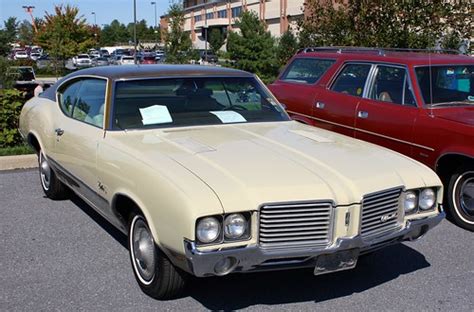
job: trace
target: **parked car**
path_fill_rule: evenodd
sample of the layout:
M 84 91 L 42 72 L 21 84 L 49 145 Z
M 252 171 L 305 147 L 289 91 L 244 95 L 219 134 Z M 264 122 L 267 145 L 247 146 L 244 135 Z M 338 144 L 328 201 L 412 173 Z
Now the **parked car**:
M 41 58 L 41 54 L 39 53 L 31 53 L 30 55 L 30 59 L 34 61 L 37 61 L 40 56 Z
M 16 50 L 14 54 L 13 59 L 16 60 L 28 59 L 29 57 L 27 52 L 23 50 Z
M 234 69 L 185 65 L 138 66 L 97 67 L 78 71 L 65 77 L 54 86 L 24 105 L 20 118 L 20 132 L 38 154 L 41 187 L 48 198 L 64 198 L 68 187 L 127 235 L 133 271 L 142 291 L 156 298 L 169 298 L 178 295 L 185 285 L 186 276 L 221 276 L 234 272 L 313 267 L 315 275 L 354 268 L 360 255 L 394 243 L 418 239 L 443 219 L 441 180 L 427 167 L 398 153 L 338 134 L 292 121 L 265 86 L 252 74 Z
M 76 67 L 88 67 L 92 66 L 92 61 L 88 54 L 79 54 L 73 58 L 73 65 Z
M 466 229 L 474 231 L 474 144 L 474 62 L 474 58 L 461 55 L 405 52 L 375 49 L 347 48 L 308 48 L 297 54 L 270 88 L 279 100 L 286 105 L 289 113 L 296 120 L 390 148 L 426 164 L 438 173 L 445 186 L 445 206 L 453 222 Z
M 135 64 L 135 60 L 133 56 L 122 55 L 118 58 L 117 63 L 117 65 L 133 65 Z
M 8 68 L 7 73 L 8 76 L 12 77 L 15 82 L 14 84 L 14 88 L 21 91 L 25 92 L 25 98 L 30 99 L 34 94 L 34 90 L 38 85 L 33 67 L 29 66 L 12 66 Z
M 93 59 L 92 64 L 94 66 L 105 66 L 109 65 L 109 62 L 107 58 L 105 57 L 98 57 Z
M 208 49 L 206 54 L 206 50 L 199 50 L 199 55 L 200 57 L 199 62 L 200 64 L 211 63 L 217 63 L 218 61 L 218 57 L 211 51 L 209 50 Z
M 36 61 L 36 67 L 37 65 L 38 69 L 43 69 L 52 66 L 52 61 L 49 56 L 50 55 L 44 54 L 43 53 Z
M 156 60 L 154 55 L 147 55 L 143 56 L 140 60 L 140 64 L 156 64 Z

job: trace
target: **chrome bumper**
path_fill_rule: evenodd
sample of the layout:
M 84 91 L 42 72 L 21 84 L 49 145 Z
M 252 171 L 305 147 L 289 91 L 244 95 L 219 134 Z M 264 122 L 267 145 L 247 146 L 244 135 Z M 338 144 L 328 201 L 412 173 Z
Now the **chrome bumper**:
M 223 275 L 233 272 L 250 272 L 296 268 L 315 267 L 320 271 L 314 274 L 322 274 L 351 268 L 355 266 L 359 254 L 364 254 L 389 245 L 405 241 L 411 241 L 419 238 L 436 225 L 445 217 L 445 213 L 441 212 L 437 216 L 414 220 L 407 222 L 407 226 L 398 231 L 367 241 L 358 236 L 338 239 L 334 244 L 325 248 L 299 248 L 266 250 L 261 248 L 257 245 L 202 252 L 197 250 L 195 243 L 188 240 L 184 241 L 186 263 L 183 268 L 190 273 L 199 277 L 218 275 Z M 223 274 L 216 273 L 215 267 L 218 262 L 227 258 L 233 258 L 236 264 L 230 271 Z M 330 262 L 334 259 L 341 261 L 342 265 L 333 266 Z M 326 271 L 320 267 L 320 262 L 329 268 Z

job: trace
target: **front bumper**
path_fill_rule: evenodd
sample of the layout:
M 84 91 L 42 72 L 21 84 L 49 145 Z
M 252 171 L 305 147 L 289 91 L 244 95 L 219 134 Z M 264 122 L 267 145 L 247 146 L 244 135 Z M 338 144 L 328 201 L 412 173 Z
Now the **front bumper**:
M 319 274 L 327 273 L 340 270 L 353 268 L 359 254 L 368 253 L 389 245 L 405 241 L 411 241 L 419 238 L 436 225 L 445 217 L 446 213 L 442 212 L 435 216 L 408 221 L 406 226 L 400 230 L 369 241 L 364 240 L 361 236 L 337 239 L 335 243 L 325 248 L 299 248 L 267 250 L 261 248 L 257 245 L 204 252 L 197 250 L 195 243 L 188 240 L 184 241 L 186 256 L 186 270 L 198 277 L 221 275 L 233 272 L 250 272 L 296 268 L 317 267 L 323 258 L 325 263 L 330 259 L 346 258 L 341 262 L 347 264 L 345 267 L 329 265 L 327 271 L 322 270 Z M 215 268 L 217 264 L 227 258 L 232 258 L 235 263 L 231 270 L 222 274 L 216 273 Z M 331 258 L 332 253 L 335 257 Z

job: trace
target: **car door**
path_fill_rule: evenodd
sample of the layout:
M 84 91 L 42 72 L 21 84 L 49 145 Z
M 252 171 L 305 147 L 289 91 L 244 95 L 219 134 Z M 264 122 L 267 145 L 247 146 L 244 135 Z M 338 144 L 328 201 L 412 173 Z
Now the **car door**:
M 97 196 L 99 190 L 96 162 L 97 149 L 103 139 L 104 133 L 103 127 L 104 119 L 104 111 L 107 80 L 98 78 L 81 78 L 81 79 L 61 87 L 58 93 L 58 100 L 63 113 L 56 121 L 55 130 L 56 139 L 54 151 L 54 156 L 58 166 L 72 181 L 69 181 L 76 190 L 97 206 Z
M 413 90 L 407 68 L 405 66 L 382 64 L 376 66 L 370 81 L 367 97 L 361 100 L 356 113 L 355 123 L 356 131 L 356 138 L 374 143 L 394 150 L 409 156 L 412 154 L 414 124 L 418 114 L 418 111 L 412 89 Z
M 312 104 L 315 98 L 321 89 L 318 85 L 320 79 L 329 69 L 335 63 L 335 59 L 330 59 L 306 57 L 296 58 L 288 65 L 285 71 L 277 81 L 269 86 L 270 89 L 280 102 L 284 104 L 288 113 L 293 119 L 313 124 L 312 115 Z
M 318 94 L 314 101 L 312 108 L 312 114 L 314 119 L 318 122 L 317 126 L 349 136 L 354 136 L 355 118 L 354 118 L 356 109 L 365 91 L 367 79 L 371 70 L 372 64 L 366 63 L 351 63 L 344 63 L 328 89 Z

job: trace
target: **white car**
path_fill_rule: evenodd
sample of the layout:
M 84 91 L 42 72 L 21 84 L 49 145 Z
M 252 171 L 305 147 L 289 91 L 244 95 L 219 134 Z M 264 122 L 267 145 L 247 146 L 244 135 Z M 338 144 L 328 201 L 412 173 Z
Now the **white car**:
M 38 60 L 39 57 L 41 57 L 41 54 L 39 53 L 31 53 L 30 55 L 30 59 L 34 61 Z
M 92 61 L 88 54 L 79 54 L 73 58 L 73 63 L 75 67 L 87 67 L 92 66 Z
M 14 55 L 14 60 L 24 59 L 28 59 L 29 57 L 26 51 L 20 50 L 18 51 L 16 51 Z
M 132 56 L 126 56 L 124 55 L 120 57 L 117 62 L 117 65 L 134 65 L 135 63 L 134 57 Z

